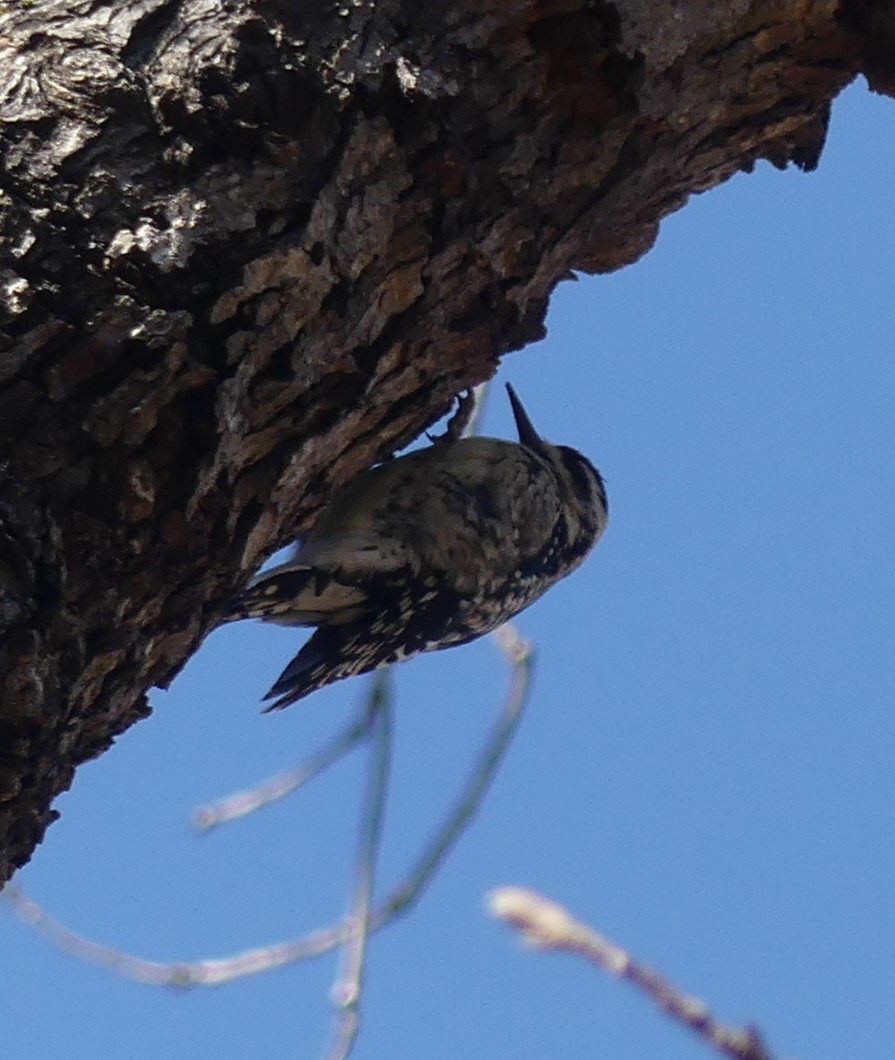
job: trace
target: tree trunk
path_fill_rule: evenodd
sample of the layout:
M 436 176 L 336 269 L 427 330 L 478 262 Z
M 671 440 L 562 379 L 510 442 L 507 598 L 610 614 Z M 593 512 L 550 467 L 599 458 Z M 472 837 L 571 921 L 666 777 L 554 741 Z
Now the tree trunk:
M 308 524 L 334 487 L 403 444 L 445 411 L 457 390 L 491 376 L 501 354 L 540 336 L 548 295 L 571 270 L 612 271 L 649 250 L 662 215 L 759 158 L 813 167 L 822 147 L 830 100 L 859 69 L 890 90 L 895 3 L 536 0 L 353 0 L 350 4 L 260 0 L 22 0 L 0 6 L 0 242 L 0 876 L 26 861 L 52 817 L 51 800 L 71 783 L 75 768 L 147 712 L 145 690 L 168 684 L 214 623 L 223 603 L 265 556 Z

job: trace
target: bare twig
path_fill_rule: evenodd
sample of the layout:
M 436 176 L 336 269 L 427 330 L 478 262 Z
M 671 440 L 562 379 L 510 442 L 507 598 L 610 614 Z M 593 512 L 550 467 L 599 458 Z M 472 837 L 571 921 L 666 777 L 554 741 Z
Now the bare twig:
M 86 962 L 100 965 L 128 978 L 147 984 L 173 986 L 216 985 L 324 954 L 345 942 L 353 928 L 345 922 L 290 940 L 255 948 L 223 958 L 174 963 L 156 962 L 99 944 L 74 932 L 50 916 L 12 882 L 2 893 L 18 916 L 57 947 Z M 491 634 L 510 665 L 509 683 L 500 714 L 467 781 L 454 804 L 404 880 L 369 914 L 369 931 L 373 931 L 406 914 L 415 905 L 480 805 L 516 730 L 530 689 L 533 652 L 530 644 L 509 623 Z
M 364 801 L 352 896 L 346 920 L 348 934 L 343 945 L 340 971 L 332 991 L 333 1001 L 339 1008 L 333 1040 L 326 1054 L 326 1060 L 344 1060 L 350 1053 L 358 1034 L 360 1002 L 376 867 L 380 848 L 391 761 L 393 711 L 389 683 L 389 669 L 376 672 L 368 710 L 372 725 L 373 743 L 371 747 L 370 770 Z
M 722 1055 L 740 1060 L 774 1060 L 756 1029 L 750 1026 L 744 1029 L 726 1027 L 714 1019 L 702 1001 L 684 994 L 652 970 L 636 961 L 632 956 L 588 926 L 576 920 L 565 908 L 533 891 L 515 886 L 505 886 L 492 891 L 487 898 L 489 911 L 521 933 L 527 943 L 537 948 L 564 951 L 581 955 L 613 976 L 630 981 L 676 1021 L 684 1025 Z
M 372 719 L 371 713 L 366 708 L 359 717 L 320 749 L 317 753 L 293 768 L 269 778 L 252 788 L 231 794 L 194 810 L 191 819 L 194 828 L 205 834 L 214 827 L 249 814 L 288 795 L 310 781 L 356 746 L 369 732 Z
M 53 945 L 82 961 L 105 968 L 127 978 L 144 984 L 173 987 L 214 986 L 327 953 L 340 943 L 347 934 L 328 929 L 312 933 L 296 939 L 248 950 L 221 958 L 210 958 L 189 962 L 170 963 L 154 961 L 103 945 L 74 932 L 45 912 L 41 906 L 22 892 L 14 882 L 10 882 L 1 894 L 22 921 L 32 927 Z
M 377 927 L 398 915 L 403 915 L 415 904 L 448 854 L 478 810 L 515 733 L 529 692 L 534 653 L 531 644 L 523 638 L 512 624 L 508 623 L 491 634 L 510 665 L 509 686 L 497 721 L 488 737 L 468 779 L 453 807 L 447 814 L 407 877 L 377 909 L 374 915 L 374 923 Z
M 471 393 L 472 405 L 462 429 L 461 436 L 466 437 L 472 436 L 477 432 L 479 423 L 484 410 L 485 399 L 490 385 L 485 383 L 473 387 Z

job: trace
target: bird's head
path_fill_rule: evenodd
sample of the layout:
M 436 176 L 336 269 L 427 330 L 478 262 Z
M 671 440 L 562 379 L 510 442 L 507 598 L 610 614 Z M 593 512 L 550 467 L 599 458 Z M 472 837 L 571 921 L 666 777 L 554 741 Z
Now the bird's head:
M 535 453 L 551 467 L 560 485 L 570 526 L 570 535 L 573 540 L 580 540 L 586 551 L 594 545 L 605 529 L 608 519 L 608 502 L 604 480 L 590 460 L 577 450 L 568 446 L 551 444 L 542 438 L 535 429 L 525 409 L 511 385 L 506 383 L 507 389 L 517 429 L 520 444 Z

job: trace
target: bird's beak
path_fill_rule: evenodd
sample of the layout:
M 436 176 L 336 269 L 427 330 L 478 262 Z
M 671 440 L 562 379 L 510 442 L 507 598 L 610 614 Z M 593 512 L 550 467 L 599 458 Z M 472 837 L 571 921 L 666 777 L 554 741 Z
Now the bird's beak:
M 520 443 L 535 452 L 542 452 L 544 448 L 544 443 L 532 424 L 522 404 L 511 385 L 507 382 L 506 386 L 516 425 Z

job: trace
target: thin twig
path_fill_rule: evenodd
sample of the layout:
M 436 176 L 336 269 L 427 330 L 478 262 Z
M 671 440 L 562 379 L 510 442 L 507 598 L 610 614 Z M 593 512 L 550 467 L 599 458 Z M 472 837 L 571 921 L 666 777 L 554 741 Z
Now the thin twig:
M 214 986 L 325 954 L 341 943 L 349 932 L 330 928 L 308 934 L 295 939 L 247 950 L 221 958 L 209 958 L 188 962 L 161 962 L 149 960 L 94 941 L 74 932 L 50 915 L 14 883 L 10 881 L 1 894 L 21 920 L 33 928 L 53 945 L 82 961 L 108 969 L 126 978 L 146 984 L 173 987 Z
M 507 623 L 491 634 L 510 666 L 509 686 L 496 723 L 488 736 L 470 775 L 453 807 L 445 816 L 441 825 L 425 848 L 407 877 L 375 911 L 373 921 L 377 928 L 397 915 L 403 915 L 417 902 L 444 860 L 478 810 L 515 733 L 529 692 L 534 654 L 532 645 L 521 636 L 514 625 Z
M 352 894 L 346 919 L 349 933 L 343 945 L 340 970 L 331 993 L 332 999 L 339 1009 L 332 1043 L 326 1053 L 326 1060 L 345 1060 L 353 1048 L 359 1028 L 360 1003 L 376 868 L 381 842 L 391 763 L 393 720 L 393 708 L 389 682 L 389 669 L 376 672 L 370 697 L 368 712 L 371 720 L 373 740 L 370 752 L 370 770 L 364 799 Z
M 225 796 L 218 800 L 195 809 L 190 817 L 193 826 L 198 832 L 206 833 L 216 826 L 252 813 L 288 795 L 310 781 L 341 758 L 364 738 L 369 733 L 372 717 L 366 707 L 359 717 L 320 749 L 317 753 L 298 765 L 265 780 L 251 788 Z
M 98 943 L 75 933 L 56 920 L 11 882 L 2 893 L 18 916 L 60 949 L 88 963 L 98 964 L 128 978 L 147 984 L 173 986 L 216 985 L 321 955 L 342 944 L 351 933 L 351 925 L 345 922 L 296 938 L 224 957 L 177 963 L 154 962 Z M 491 783 L 519 722 L 530 688 L 533 653 L 531 645 L 520 636 L 513 625 L 507 624 L 491 634 L 510 665 L 509 684 L 500 714 L 460 795 L 407 876 L 369 915 L 369 930 L 377 930 L 412 909 L 475 813 Z
M 484 411 L 485 398 L 489 388 L 489 383 L 482 383 L 473 387 L 471 392 L 472 398 L 472 406 L 465 424 L 461 433 L 461 437 L 469 437 L 477 433 L 479 423 Z
M 714 1019 L 702 1001 L 683 993 L 652 970 L 636 961 L 631 955 L 588 926 L 576 920 L 565 908 L 533 891 L 515 886 L 504 886 L 493 891 L 486 897 L 489 911 L 521 933 L 527 943 L 536 948 L 571 952 L 582 956 L 615 977 L 628 980 L 649 997 L 672 1018 L 692 1031 L 707 1044 L 723 1055 L 738 1060 L 773 1060 L 772 1054 L 766 1048 L 757 1029 L 750 1027 L 742 1029 L 725 1026 Z

